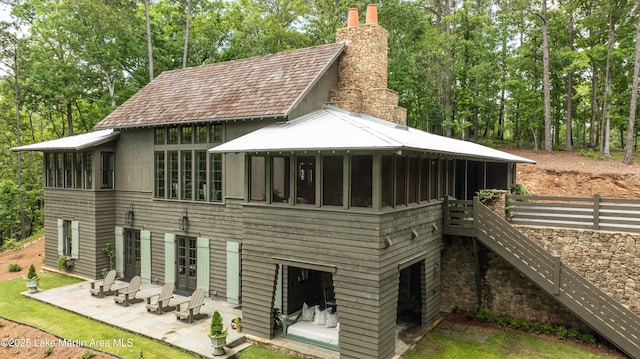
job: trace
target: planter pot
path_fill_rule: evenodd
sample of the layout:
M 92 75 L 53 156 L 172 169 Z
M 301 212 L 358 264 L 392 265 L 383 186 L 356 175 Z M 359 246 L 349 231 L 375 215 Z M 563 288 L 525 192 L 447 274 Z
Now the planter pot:
M 27 279 L 26 285 L 29 289 L 28 290 L 29 293 L 34 293 L 38 291 L 37 287 L 39 284 L 39 279 Z
M 213 355 L 216 356 L 223 355 L 225 354 L 224 345 L 226 344 L 226 340 L 227 334 L 220 336 L 210 336 L 212 347 L 214 348 Z

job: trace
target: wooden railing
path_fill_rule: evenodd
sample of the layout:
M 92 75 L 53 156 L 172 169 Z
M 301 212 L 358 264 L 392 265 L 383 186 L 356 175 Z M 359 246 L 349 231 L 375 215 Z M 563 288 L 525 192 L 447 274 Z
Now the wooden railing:
M 640 232 L 640 200 L 612 198 L 601 198 L 598 194 L 592 198 L 529 196 L 507 195 L 506 206 L 508 221 L 514 224 L 545 226 L 631 232 Z
M 443 229 L 445 234 L 470 235 L 475 237 L 488 248 L 508 262 L 580 318 L 593 329 L 631 357 L 640 359 L 640 317 L 609 296 L 582 276 L 561 262 L 560 258 L 552 255 L 476 199 L 469 207 L 468 202 L 449 200 L 445 212 L 445 225 Z

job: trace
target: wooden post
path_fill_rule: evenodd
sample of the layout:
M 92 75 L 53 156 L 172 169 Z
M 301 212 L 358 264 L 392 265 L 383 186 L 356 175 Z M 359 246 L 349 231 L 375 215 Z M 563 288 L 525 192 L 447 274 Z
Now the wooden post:
M 444 212 L 443 217 L 444 226 L 447 227 L 450 225 L 450 220 L 449 205 L 449 196 L 445 196 L 443 206 L 444 204 Z
M 598 231 L 599 227 L 599 220 L 600 200 L 600 195 L 595 193 L 594 198 L 594 204 L 593 223 L 593 229 Z
M 553 294 L 555 295 L 559 295 L 560 293 L 560 279 L 561 261 L 561 257 L 559 256 L 553 256 L 554 268 L 553 290 Z

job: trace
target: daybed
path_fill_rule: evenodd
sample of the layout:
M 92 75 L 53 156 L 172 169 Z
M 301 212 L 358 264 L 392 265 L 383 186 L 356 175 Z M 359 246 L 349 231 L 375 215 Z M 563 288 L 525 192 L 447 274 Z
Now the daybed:
M 286 316 L 283 321 L 283 336 L 289 338 L 315 345 L 329 349 L 339 351 L 339 323 L 334 327 L 328 328 L 324 322 L 318 323 L 318 321 L 310 320 L 303 320 L 302 309 Z

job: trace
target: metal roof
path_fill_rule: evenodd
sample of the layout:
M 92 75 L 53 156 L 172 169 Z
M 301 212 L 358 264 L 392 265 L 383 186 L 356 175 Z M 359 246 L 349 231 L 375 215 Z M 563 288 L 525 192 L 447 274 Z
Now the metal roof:
M 112 141 L 118 138 L 120 134 L 112 129 L 107 129 L 84 134 L 66 137 L 54 140 L 11 148 L 11 151 L 17 152 L 22 151 L 78 151 Z
M 320 151 L 345 150 L 353 151 L 372 150 L 401 151 L 405 150 L 432 153 L 503 162 L 535 163 L 535 161 L 471 142 L 454 139 L 429 133 L 403 125 L 393 123 L 362 114 L 349 112 L 330 106 L 324 106 L 322 109 L 290 121 L 270 125 L 210 149 L 210 153 L 230 153 Z
M 96 129 L 143 127 L 212 121 L 224 121 L 233 119 L 268 118 L 286 117 L 300 102 L 344 51 L 346 46 L 343 42 L 266 55 L 164 72 L 126 101 L 96 125 Z

